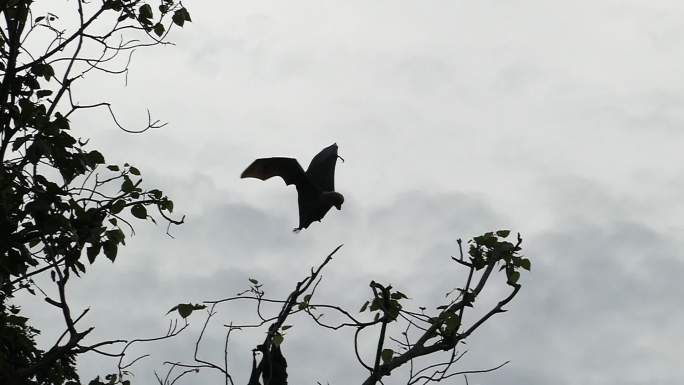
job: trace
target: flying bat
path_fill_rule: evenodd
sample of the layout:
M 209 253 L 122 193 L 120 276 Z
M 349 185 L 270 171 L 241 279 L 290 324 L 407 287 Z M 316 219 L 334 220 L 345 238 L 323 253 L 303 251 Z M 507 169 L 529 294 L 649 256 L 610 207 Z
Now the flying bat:
M 337 153 L 338 145 L 335 143 L 321 150 L 311 161 L 308 168 L 305 172 L 296 159 L 283 157 L 261 158 L 256 160 L 242 172 L 241 178 L 251 177 L 266 180 L 275 176 L 281 177 L 287 185 L 295 184 L 298 194 L 299 216 L 299 226 L 292 231 L 297 232 L 308 227 L 314 221 L 320 221 L 333 206 L 340 210 L 344 200 L 344 196 L 334 190 L 334 176 L 337 157 L 344 161 Z

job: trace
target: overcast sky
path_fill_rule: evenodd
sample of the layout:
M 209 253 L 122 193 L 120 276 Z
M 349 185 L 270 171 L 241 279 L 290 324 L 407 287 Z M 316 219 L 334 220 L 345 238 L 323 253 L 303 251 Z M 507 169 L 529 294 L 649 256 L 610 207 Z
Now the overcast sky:
M 319 299 L 357 309 L 370 295 L 369 280 L 391 283 L 411 297 L 411 307 L 438 303 L 446 292 L 461 283 L 458 267 L 448 261 L 457 251 L 456 240 L 503 228 L 522 232 L 524 254 L 532 260 L 532 273 L 522 275 L 523 288 L 506 313 L 496 316 L 469 340 L 468 353 L 458 368 L 483 369 L 511 360 L 510 364 L 495 373 L 469 377 L 470 384 L 531 385 L 563 384 L 618 385 L 633 384 L 672 385 L 684 383 L 683 283 L 684 145 L 684 4 L 678 1 L 365 1 L 274 1 L 228 2 L 186 1 L 194 22 L 171 36 L 177 46 L 136 51 L 125 88 L 121 78 L 82 83 L 81 102 L 110 100 L 124 123 L 134 126 L 146 121 L 146 108 L 170 125 L 141 135 L 129 135 L 114 128 L 103 114 L 85 113 L 73 119 L 73 126 L 113 163 L 129 162 L 141 168 L 146 185 L 158 187 L 174 198 L 177 214 L 187 214 L 187 224 L 172 230 L 175 240 L 164 235 L 165 226 L 141 225 L 113 266 L 103 258 L 71 291 L 74 304 L 93 307 L 89 316 L 99 338 L 145 337 L 162 333 L 170 317 L 163 314 L 176 303 L 229 297 L 247 286 L 249 276 L 259 279 L 273 297 L 285 297 L 296 281 L 338 244 L 345 244 L 325 271 Z M 255 157 L 294 156 L 305 166 L 319 150 L 335 142 L 346 162 L 337 164 L 336 187 L 346 198 L 342 211 L 332 210 L 324 220 L 295 235 L 290 230 L 297 225 L 296 191 L 279 181 L 240 180 L 239 174 Z M 297 318 L 284 343 L 291 384 L 357 384 L 367 374 L 355 361 L 350 334 L 318 330 L 306 318 Z M 152 369 L 166 359 L 188 358 L 202 318 L 193 316 L 191 333 L 174 341 L 140 348 L 154 355 L 136 367 L 136 383 L 153 383 Z M 254 319 L 253 309 L 221 307 L 206 341 L 205 357 L 221 361 L 222 324 Z M 236 383 L 246 383 L 250 351 L 263 335 L 241 333 L 229 345 Z M 109 369 L 97 356 L 82 361 L 84 380 Z M 47 325 L 56 314 L 39 314 L 35 322 Z M 385 384 L 397 384 L 406 379 L 399 373 Z

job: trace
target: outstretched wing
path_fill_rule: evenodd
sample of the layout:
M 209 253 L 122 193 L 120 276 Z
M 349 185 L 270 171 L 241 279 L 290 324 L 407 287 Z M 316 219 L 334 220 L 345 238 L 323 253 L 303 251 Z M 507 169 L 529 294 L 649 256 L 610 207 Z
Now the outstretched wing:
M 338 157 L 337 151 L 338 147 L 336 143 L 321 150 L 312 160 L 306 172 L 306 174 L 312 182 L 318 186 L 322 191 L 334 191 L 334 178 L 336 162 Z
M 266 180 L 274 176 L 278 176 L 282 178 L 287 185 L 293 184 L 300 185 L 306 182 L 306 175 L 300 164 L 293 158 L 274 157 L 272 158 L 261 158 L 256 160 L 242 172 L 241 178 L 251 177 Z

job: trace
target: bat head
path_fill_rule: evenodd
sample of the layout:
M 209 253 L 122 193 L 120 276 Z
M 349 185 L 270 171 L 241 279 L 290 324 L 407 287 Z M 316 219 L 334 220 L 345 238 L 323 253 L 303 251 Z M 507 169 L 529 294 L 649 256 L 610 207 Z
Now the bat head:
M 323 199 L 332 206 L 336 207 L 340 211 L 342 206 L 344 199 L 343 195 L 337 192 L 331 191 L 333 192 L 324 192 L 322 196 Z

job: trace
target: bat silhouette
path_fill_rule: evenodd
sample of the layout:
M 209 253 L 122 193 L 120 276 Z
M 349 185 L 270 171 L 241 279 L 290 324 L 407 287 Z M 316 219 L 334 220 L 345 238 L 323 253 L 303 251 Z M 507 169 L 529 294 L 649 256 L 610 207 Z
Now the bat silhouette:
M 335 165 L 338 157 L 344 161 L 337 153 L 338 145 L 335 143 L 321 150 L 312 160 L 308 168 L 305 172 L 296 159 L 283 157 L 261 158 L 256 160 L 242 172 L 241 178 L 251 177 L 266 180 L 275 176 L 281 177 L 287 185 L 295 184 L 298 194 L 299 218 L 299 226 L 292 231 L 297 232 L 308 227 L 314 221 L 320 221 L 333 206 L 340 210 L 344 200 L 343 195 L 335 191 L 334 184 Z
M 287 362 L 279 346 L 272 342 L 270 349 L 263 345 L 258 345 L 255 351 L 260 351 L 263 355 L 258 366 L 253 353 L 253 358 L 252 371 L 248 385 L 260 385 L 258 381 L 259 375 L 260 373 L 263 380 L 263 385 L 287 385 Z

